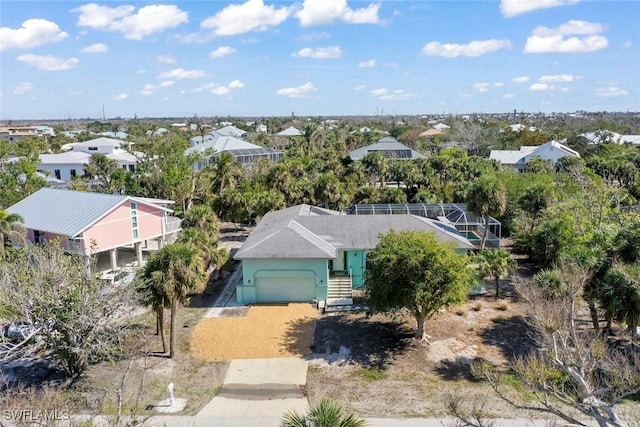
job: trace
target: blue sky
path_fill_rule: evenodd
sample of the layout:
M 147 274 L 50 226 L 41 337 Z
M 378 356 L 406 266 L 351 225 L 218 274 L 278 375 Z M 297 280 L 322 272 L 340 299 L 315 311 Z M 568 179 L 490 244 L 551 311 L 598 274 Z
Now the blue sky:
M 101 2 L 1 0 L 0 7 L 0 120 L 102 117 L 103 104 L 107 117 L 278 116 L 295 114 L 299 116 L 454 113 L 525 111 L 533 112 L 610 111 L 640 111 L 640 1 L 537 0 L 405 1 L 302 0 L 285 2 L 265 0 L 231 1 L 205 0 L 162 2 L 123 1 Z

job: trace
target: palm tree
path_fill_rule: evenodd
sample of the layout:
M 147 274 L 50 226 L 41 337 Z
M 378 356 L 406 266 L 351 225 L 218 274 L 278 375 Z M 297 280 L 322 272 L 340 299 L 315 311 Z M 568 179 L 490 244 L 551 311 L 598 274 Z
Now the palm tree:
M 143 288 L 143 302 L 155 309 L 158 314 L 157 319 L 160 325 L 160 331 L 163 338 L 163 348 L 165 347 L 162 324 L 162 314 L 168 303 L 171 310 L 171 319 L 169 351 L 169 357 L 173 358 L 175 354 L 175 339 L 176 329 L 175 325 L 178 307 L 187 303 L 191 294 L 201 292 L 206 285 L 206 274 L 203 263 L 200 250 L 191 244 L 179 242 L 165 246 L 150 259 L 142 274 Z
M 483 281 L 486 277 L 494 278 L 496 289 L 495 298 L 500 298 L 500 293 L 499 278 L 505 275 L 516 269 L 517 263 L 511 257 L 510 253 L 504 249 L 491 249 L 493 250 L 482 251 L 477 255 L 478 265 L 478 274 Z
M 210 205 L 201 204 L 203 205 L 194 205 L 186 211 L 181 224 L 183 229 L 186 229 L 191 227 L 198 228 L 211 237 L 215 237 L 219 229 L 219 222 L 217 216 Z
M 214 173 L 212 185 L 217 186 L 218 193 L 220 195 L 225 188 L 235 188 L 235 183 L 237 178 L 243 176 L 243 168 L 231 153 L 227 152 L 222 152 L 217 157 L 214 163 L 211 165 Z
M 189 228 L 184 228 L 178 239 L 178 242 L 192 245 L 200 250 L 204 267 L 206 271 L 213 269 L 219 269 L 226 263 L 229 257 L 228 251 L 224 248 L 218 248 L 218 240 L 213 236 L 207 233 L 200 228 L 194 227 L 187 227 Z
M 24 246 L 26 243 L 26 230 L 22 223 L 24 222 L 22 217 L 18 214 L 12 214 L 0 209 L 0 256 L 4 255 L 5 251 L 5 244 L 10 240 L 13 242 Z
M 87 167 L 87 173 L 92 178 L 97 178 L 100 182 L 105 191 L 110 192 L 111 190 L 111 173 L 118 168 L 118 163 L 114 160 L 107 157 L 106 155 L 98 153 L 91 156 L 91 158 Z
M 162 346 L 162 352 L 166 355 L 167 349 L 166 340 L 164 330 L 164 309 L 170 307 L 169 300 L 163 291 L 162 286 L 164 279 L 164 275 L 160 268 L 160 259 L 157 252 L 148 259 L 144 269 L 142 271 L 140 278 L 141 285 L 138 289 L 141 304 L 152 309 L 156 315 L 156 335 L 160 335 Z
M 484 250 L 488 233 L 489 224 L 490 218 L 503 215 L 506 209 L 507 199 L 507 194 L 503 184 L 497 178 L 489 176 L 483 176 L 471 185 L 468 192 L 468 209 L 482 219 L 484 224 L 484 230 L 481 243 L 481 250 Z
M 607 318 L 617 320 L 625 323 L 631 332 L 633 342 L 638 342 L 638 327 L 640 324 L 640 269 L 637 265 L 625 264 L 616 264 L 610 268 L 605 277 L 600 298 L 602 304 Z
M 365 421 L 351 414 L 345 414 L 341 405 L 327 398 L 323 398 L 318 404 L 310 409 L 306 414 L 300 414 L 294 411 L 289 412 L 285 414 L 281 422 L 281 427 L 365 427 Z

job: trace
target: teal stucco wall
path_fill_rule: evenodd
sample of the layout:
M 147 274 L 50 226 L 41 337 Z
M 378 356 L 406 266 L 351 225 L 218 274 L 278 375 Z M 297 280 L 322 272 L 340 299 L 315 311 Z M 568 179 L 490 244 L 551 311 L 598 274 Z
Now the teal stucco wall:
M 328 269 L 328 260 L 324 259 L 246 259 L 242 261 L 243 277 L 242 283 L 236 286 L 237 300 L 238 304 L 250 304 L 256 302 L 256 295 L 255 280 L 257 276 L 282 277 L 297 277 L 302 275 L 305 277 L 315 276 L 316 286 L 316 300 L 321 301 L 326 300 L 328 278 L 329 274 Z M 287 301 L 287 295 L 282 295 L 282 301 Z
M 362 289 L 364 285 L 364 274 L 366 267 L 366 250 L 346 250 L 347 256 L 347 269 L 352 276 L 352 287 L 355 289 Z

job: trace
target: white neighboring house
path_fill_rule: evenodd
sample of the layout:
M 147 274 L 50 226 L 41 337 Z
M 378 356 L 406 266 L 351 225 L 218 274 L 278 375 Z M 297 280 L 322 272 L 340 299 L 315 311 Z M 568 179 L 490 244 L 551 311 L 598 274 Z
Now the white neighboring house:
M 258 146 L 236 137 L 219 134 L 217 130 L 209 134 L 205 135 L 204 138 L 197 136 L 190 140 L 191 146 L 185 151 L 185 155 L 200 153 L 208 155 L 194 164 L 194 170 L 198 171 L 208 166 L 217 159 L 220 154 L 224 152 L 228 152 L 241 164 L 245 166 L 251 165 L 255 161 L 260 158 L 264 158 L 271 162 L 276 162 L 282 159 L 284 152 L 267 147 Z
M 601 130 L 593 132 L 589 132 L 578 135 L 588 140 L 590 144 L 608 143 L 625 144 L 629 144 L 635 146 L 640 146 L 640 135 L 622 135 L 612 131 L 606 130 Z
M 71 151 L 58 154 L 40 154 L 40 163 L 37 170 L 41 172 L 48 172 L 51 176 L 63 181 L 69 181 L 77 176 L 85 176 L 87 167 L 93 154 L 103 154 L 108 158 L 116 161 L 119 167 L 123 168 L 129 171 L 134 171 L 139 158 L 135 155 L 121 148 L 122 141 L 109 138 L 98 138 L 92 140 L 71 144 Z
M 580 157 L 579 153 L 556 141 L 550 141 L 539 146 L 523 146 L 518 150 L 492 150 L 490 154 L 490 159 L 499 161 L 502 165 L 511 167 L 517 171 L 522 171 L 528 162 L 536 158 L 539 158 L 551 161 L 554 165 L 561 157 Z

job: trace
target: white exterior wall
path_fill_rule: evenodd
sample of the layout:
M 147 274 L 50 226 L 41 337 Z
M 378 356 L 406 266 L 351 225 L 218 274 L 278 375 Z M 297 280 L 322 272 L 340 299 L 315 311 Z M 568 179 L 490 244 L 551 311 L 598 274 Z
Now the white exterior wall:
M 86 166 L 85 164 L 40 164 L 38 167 L 38 171 L 49 172 L 51 177 L 56 177 L 55 170 L 60 170 L 60 179 L 64 181 L 69 181 L 72 179 L 71 170 L 76 170 L 76 176 L 80 177 L 84 175 Z

